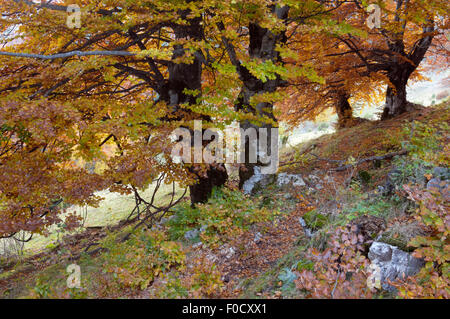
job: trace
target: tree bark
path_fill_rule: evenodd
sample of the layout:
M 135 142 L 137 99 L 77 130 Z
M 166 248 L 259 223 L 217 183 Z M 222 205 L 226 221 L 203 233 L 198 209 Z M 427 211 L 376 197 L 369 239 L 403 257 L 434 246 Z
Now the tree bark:
M 347 93 L 341 92 L 343 93 L 339 93 L 337 98 L 337 102 L 335 106 L 336 112 L 338 116 L 338 128 L 343 128 L 347 127 L 353 123 L 354 122 L 353 111 L 353 110 L 348 100 L 350 97 Z
M 201 54 L 199 51 L 199 55 L 195 55 L 193 63 L 189 64 L 179 63 L 173 63 L 168 66 L 169 76 L 160 91 L 160 99 L 172 106 L 174 113 L 179 109 L 179 105 L 184 104 L 196 104 L 196 97 L 185 93 L 184 89 L 201 91 L 202 85 L 202 62 L 200 59 Z M 211 195 L 213 187 L 224 185 L 228 178 L 226 169 L 224 163 L 217 163 L 209 166 L 206 171 L 206 174 L 199 174 L 197 170 L 194 166 L 189 166 L 188 171 L 196 175 L 197 182 L 193 185 L 189 186 L 191 203 L 193 206 L 197 203 L 205 203 Z M 174 28 L 176 38 L 184 38 L 189 37 L 199 42 L 203 37 L 203 29 L 201 25 L 201 18 L 189 19 L 189 25 L 178 26 Z M 173 60 L 185 54 L 185 49 L 180 45 L 174 47 Z M 210 116 L 199 115 L 195 117 L 200 120 L 211 121 Z M 184 15 L 188 16 L 189 12 L 187 9 Z M 194 136 L 193 131 L 191 131 L 191 136 Z M 193 138 L 191 144 L 194 145 Z
M 403 113 L 407 111 L 407 107 L 406 88 L 407 82 L 410 75 L 410 71 L 405 68 L 400 69 L 397 73 L 389 75 L 389 79 L 393 86 L 388 86 L 386 94 L 386 100 L 384 108 L 381 119 L 384 120 L 394 117 Z
M 255 114 L 259 118 L 268 117 L 271 121 L 276 122 L 276 118 L 273 114 L 273 104 L 264 102 L 252 107 L 250 103 L 251 98 L 257 94 L 270 93 L 274 92 L 284 84 L 282 80 L 279 76 L 274 80 L 268 80 L 264 82 L 250 74 L 246 68 L 240 65 L 238 71 L 243 84 L 240 96 L 235 106 L 236 110 L 241 110 Z M 264 61 L 271 60 L 279 63 L 281 59 L 276 48 L 277 44 L 286 42 L 286 35 L 282 32 L 278 34 L 274 34 L 268 29 L 262 27 L 257 24 L 251 23 L 249 26 L 249 33 L 250 41 L 248 50 L 250 57 L 260 59 Z M 272 138 L 271 134 L 272 124 L 262 122 L 259 124 L 251 123 L 247 121 L 240 122 L 240 129 L 245 130 L 253 127 L 257 133 L 257 141 L 255 141 L 257 149 L 257 159 L 256 163 L 251 163 L 249 154 L 252 152 L 251 143 L 247 138 L 244 142 L 245 160 L 241 165 L 239 171 L 239 187 L 242 188 L 247 180 L 251 178 L 255 172 L 255 166 L 267 166 L 267 163 L 263 163 L 260 158 L 261 150 L 258 148 L 261 137 L 259 129 L 264 128 L 267 130 L 267 150 L 272 150 Z M 289 7 L 273 8 L 279 19 L 286 19 L 288 15 Z M 274 159 L 274 154 L 269 153 L 263 154 Z M 243 140 L 243 136 L 241 136 L 241 144 Z

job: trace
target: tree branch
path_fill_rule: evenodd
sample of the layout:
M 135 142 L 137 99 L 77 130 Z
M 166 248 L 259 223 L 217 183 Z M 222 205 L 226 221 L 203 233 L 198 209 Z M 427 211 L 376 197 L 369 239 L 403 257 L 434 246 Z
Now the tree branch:
M 87 52 L 79 51 L 73 51 L 69 52 L 50 55 L 32 54 L 24 53 L 20 53 L 0 51 L 0 56 L 6 56 L 26 58 L 40 59 L 47 60 L 51 60 L 61 58 L 66 58 L 74 56 L 135 56 L 138 54 L 133 52 L 121 51 L 85 51 Z

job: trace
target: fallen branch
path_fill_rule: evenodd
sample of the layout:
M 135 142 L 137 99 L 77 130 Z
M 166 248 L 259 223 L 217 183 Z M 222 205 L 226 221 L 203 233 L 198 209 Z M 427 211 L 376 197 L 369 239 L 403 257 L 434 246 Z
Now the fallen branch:
M 402 151 L 390 153 L 380 156 L 374 156 L 362 159 L 358 161 L 354 164 L 350 164 L 342 166 L 332 169 L 334 171 L 342 171 L 355 166 L 362 164 L 362 163 L 371 161 L 388 159 L 393 157 L 407 154 L 407 150 L 402 150 Z
M 299 164 L 303 162 L 301 161 L 293 161 L 291 162 L 280 163 L 279 166 L 280 167 L 281 167 L 294 164 Z M 305 155 L 304 154 L 309 152 L 315 148 L 316 146 L 316 144 L 314 144 L 312 145 L 298 155 L 299 156 Z
M 317 155 L 313 153 L 309 153 L 312 155 L 318 159 L 318 160 L 325 161 L 333 163 L 343 163 L 346 161 L 344 160 L 337 160 L 324 158 L 320 157 Z

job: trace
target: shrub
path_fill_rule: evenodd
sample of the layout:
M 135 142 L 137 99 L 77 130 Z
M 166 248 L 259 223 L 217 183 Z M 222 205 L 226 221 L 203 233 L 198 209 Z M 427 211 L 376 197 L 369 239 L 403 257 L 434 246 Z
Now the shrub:
M 180 244 L 169 240 L 164 232 L 156 230 L 140 230 L 131 236 L 127 242 L 123 243 L 119 243 L 113 242 L 107 245 L 108 253 L 104 254 L 103 272 L 111 275 L 120 288 L 131 288 L 144 290 L 159 275 L 170 270 L 174 266 L 180 268 L 184 265 L 185 259 L 185 255 Z
M 409 245 L 417 248 L 413 253 L 415 257 L 424 259 L 426 263 L 424 268 L 413 278 L 408 278 L 408 281 L 400 281 L 394 284 L 398 289 L 400 297 L 409 298 L 450 298 L 450 244 L 449 240 L 450 230 L 450 217 L 446 208 L 444 205 L 442 196 L 425 191 L 418 188 L 405 185 L 404 188 L 410 199 L 418 203 L 419 207 L 417 211 L 416 219 L 425 227 L 429 230 L 429 236 L 418 236 L 410 241 Z
M 187 231 L 197 230 L 202 241 L 212 247 L 218 246 L 235 237 L 255 223 L 269 220 L 274 216 L 271 212 L 264 208 L 259 208 L 256 202 L 245 196 L 242 192 L 223 188 L 218 188 L 213 190 L 212 196 L 207 204 L 200 204 L 194 209 L 187 204 L 181 205 L 175 209 L 175 217 L 169 221 L 168 226 L 169 232 L 172 239 L 181 239 Z
M 321 252 L 314 248 L 308 249 L 308 257 L 314 264 L 313 270 L 307 268 L 297 273 L 298 279 L 295 280 L 297 288 L 305 292 L 307 298 L 371 298 L 372 292 L 367 288 L 366 281 L 367 283 L 369 261 L 363 254 L 364 249 L 363 244 L 364 240 L 361 235 L 356 235 L 356 227 L 339 227 L 330 234 L 330 240 L 326 249 Z

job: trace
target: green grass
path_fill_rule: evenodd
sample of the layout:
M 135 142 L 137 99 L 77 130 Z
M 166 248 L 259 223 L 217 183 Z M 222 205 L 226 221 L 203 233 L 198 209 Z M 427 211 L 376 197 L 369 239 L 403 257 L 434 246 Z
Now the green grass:
M 87 216 L 84 227 L 102 227 L 116 224 L 127 217 L 131 212 L 135 205 L 135 200 L 133 195 L 121 195 L 116 193 L 112 193 L 108 191 L 98 192 L 98 195 L 104 198 L 98 207 L 87 207 Z M 53 226 L 50 230 L 49 236 L 35 235 L 31 241 L 25 244 L 24 250 L 25 256 L 29 256 L 45 249 L 49 249 L 54 248 L 58 240 L 66 233 L 56 226 Z M 155 205 L 167 205 L 170 201 L 172 190 L 172 185 L 162 184 L 155 198 Z M 144 198 L 151 198 L 155 186 L 153 184 L 141 194 Z M 82 215 L 84 208 L 75 206 L 68 208 L 69 213 L 75 211 L 78 215 Z M 181 196 L 184 190 L 176 187 L 175 199 Z

